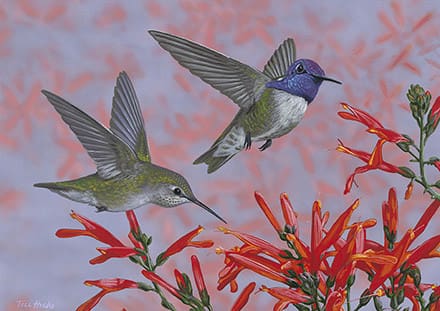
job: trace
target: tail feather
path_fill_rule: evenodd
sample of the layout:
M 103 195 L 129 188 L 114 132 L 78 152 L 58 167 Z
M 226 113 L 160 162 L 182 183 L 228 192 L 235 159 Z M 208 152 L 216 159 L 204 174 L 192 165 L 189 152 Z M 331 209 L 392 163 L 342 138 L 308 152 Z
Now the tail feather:
M 231 154 L 227 156 L 214 156 L 214 155 L 217 150 L 218 145 L 214 145 L 207 151 L 196 159 L 193 163 L 193 164 L 197 164 L 206 163 L 208 166 L 208 171 L 207 169 L 208 174 L 209 174 L 217 170 L 233 157 L 236 153 Z
M 96 200 L 86 191 L 80 187 L 73 185 L 71 181 L 64 181 L 60 182 L 49 182 L 37 183 L 32 186 L 40 188 L 45 188 L 64 197 L 74 201 L 94 205 L 96 205 Z
M 58 190 L 67 190 L 67 188 L 60 185 L 59 183 L 55 182 L 45 182 L 43 183 L 37 183 L 33 184 L 34 187 L 43 188 L 45 188 L 53 191 Z

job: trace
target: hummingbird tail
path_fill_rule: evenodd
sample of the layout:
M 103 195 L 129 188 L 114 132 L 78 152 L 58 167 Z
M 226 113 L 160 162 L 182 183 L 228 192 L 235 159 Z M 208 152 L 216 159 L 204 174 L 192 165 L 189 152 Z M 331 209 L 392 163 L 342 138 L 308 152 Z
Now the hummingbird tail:
M 196 159 L 193 163 L 193 164 L 197 164 L 206 163 L 208 166 L 208 174 L 213 172 L 220 168 L 222 166 L 228 161 L 237 153 L 241 150 L 238 150 L 234 153 L 228 155 L 220 156 L 215 156 L 216 150 L 217 152 L 218 145 L 214 145 L 207 151 Z
M 245 146 L 246 134 L 244 130 L 241 126 L 235 126 L 237 115 L 234 119 L 214 143 L 210 148 L 210 149 L 203 154 L 192 163 L 195 164 L 206 163 L 208 166 L 208 173 L 212 173 L 221 167 L 235 155 L 241 151 Z
M 40 188 L 46 188 L 50 190 L 63 190 L 63 187 L 60 187 L 58 183 L 50 182 L 47 182 L 43 183 L 36 183 L 32 186 Z
M 32 186 L 40 188 L 45 188 L 64 197 L 74 201 L 93 205 L 96 204 L 90 197 L 85 191 L 81 190 L 77 187 L 74 186 L 68 181 L 64 182 L 51 182 L 37 183 Z

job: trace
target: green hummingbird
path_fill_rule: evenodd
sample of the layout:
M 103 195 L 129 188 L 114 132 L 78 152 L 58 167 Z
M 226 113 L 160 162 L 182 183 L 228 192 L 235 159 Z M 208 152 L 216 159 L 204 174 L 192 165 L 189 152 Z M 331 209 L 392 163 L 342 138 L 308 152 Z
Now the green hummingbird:
M 33 184 L 37 187 L 46 188 L 62 196 L 74 201 L 88 204 L 97 208 L 97 211 L 121 212 L 137 208 L 148 203 L 153 203 L 163 207 L 173 207 L 186 203 L 191 202 L 201 207 L 222 221 L 227 222 L 195 197 L 187 180 L 181 175 L 171 170 L 151 163 L 151 158 L 144 126 L 144 122 L 135 90 L 127 74 L 123 71 L 118 76 L 114 90 L 110 125 L 108 129 L 84 112 L 60 97 L 46 90 L 41 91 L 74 133 L 95 163 L 97 167 L 96 173 L 73 180 Z
M 163 49 L 169 52 L 178 63 L 229 98 L 239 106 L 239 110 L 231 122 L 207 151 L 194 161 L 194 164 L 206 163 L 208 167 L 208 173 L 214 172 L 239 152 L 244 149 L 249 149 L 253 141 L 265 141 L 259 148 L 261 152 L 272 145 L 272 140 L 288 133 L 300 123 L 309 105 L 316 96 L 321 84 L 324 80 L 340 84 L 341 82 L 325 76 L 324 70 L 315 62 L 309 59 L 296 59 L 295 41 L 291 38 L 284 40 L 269 60 L 262 71 L 258 70 L 214 50 L 182 37 L 154 30 L 148 31 Z

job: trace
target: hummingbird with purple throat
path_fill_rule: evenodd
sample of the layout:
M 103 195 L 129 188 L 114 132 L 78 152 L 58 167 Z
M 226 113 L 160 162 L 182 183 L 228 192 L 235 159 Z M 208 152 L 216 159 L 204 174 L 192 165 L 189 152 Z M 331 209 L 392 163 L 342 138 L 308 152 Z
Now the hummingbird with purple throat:
M 96 173 L 73 180 L 33 184 L 37 187 L 46 188 L 70 200 L 88 204 L 96 207 L 97 211 L 120 212 L 137 208 L 148 203 L 153 203 L 163 207 L 173 207 L 186 203 L 191 202 L 201 207 L 222 221 L 227 222 L 195 197 L 187 180 L 178 173 L 152 163 L 145 131 L 143 118 L 136 93 L 128 76 L 125 72 L 121 72 L 117 79 L 113 98 L 110 125 L 108 129 L 81 110 L 57 95 L 45 90 L 41 91 L 74 133 L 95 163 L 97 167 Z
M 193 164 L 207 163 L 208 167 L 208 173 L 213 173 L 243 149 L 250 149 L 252 142 L 265 141 L 258 149 L 262 151 L 270 147 L 273 139 L 278 138 L 288 133 L 299 124 L 305 113 L 308 106 L 314 99 L 322 82 L 327 81 L 342 84 L 341 82 L 326 76 L 324 71 L 315 61 L 308 59 L 296 59 L 296 52 L 294 40 L 289 38 L 282 42 L 266 64 L 262 72 L 214 50 L 182 37 L 159 31 L 151 30 L 149 32 L 162 48 L 169 52 L 176 61 L 195 75 L 228 97 L 239 106 L 239 110 L 231 122 L 207 151 L 195 160 Z

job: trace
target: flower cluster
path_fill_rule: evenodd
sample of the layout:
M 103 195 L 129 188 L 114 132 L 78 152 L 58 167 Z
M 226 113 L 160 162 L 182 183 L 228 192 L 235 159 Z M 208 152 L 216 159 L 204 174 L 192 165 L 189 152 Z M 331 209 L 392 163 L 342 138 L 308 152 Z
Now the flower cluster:
M 431 107 L 431 94 L 418 85 L 411 85 L 407 94 L 410 109 L 419 129 L 419 136 L 417 142 L 408 135 L 398 133 L 390 129 L 384 128 L 378 120 L 366 112 L 342 102 L 342 106 L 346 111 L 342 111 L 338 112 L 339 116 L 344 119 L 360 122 L 367 127 L 367 132 L 377 135 L 378 140 L 372 152 L 370 153 L 345 146 L 340 140 L 339 142 L 338 151 L 352 155 L 362 160 L 366 164 L 355 169 L 354 173 L 349 176 L 346 183 L 344 194 L 348 193 L 351 189 L 355 175 L 377 169 L 391 173 L 398 173 L 411 180 L 408 186 L 408 197 L 414 181 L 422 185 L 425 191 L 431 194 L 432 199 L 440 199 L 440 193 L 433 188 L 440 188 L 440 179 L 434 183 L 428 183 L 425 171 L 425 166 L 430 165 L 434 165 L 440 172 L 440 159 L 437 157 L 431 157 L 426 161 L 424 151 L 428 139 L 435 131 L 440 121 L 440 98 L 439 96 Z M 409 161 L 418 163 L 419 174 L 416 174 L 411 168 L 404 166 L 398 167 L 383 160 L 383 145 L 387 142 L 394 143 L 404 152 L 408 154 L 413 158 Z
M 383 145 L 387 142 L 393 143 L 406 142 L 409 140 L 403 136 L 392 130 L 384 128 L 379 121 L 367 113 L 359 109 L 353 107 L 345 103 L 342 103 L 342 107 L 350 112 L 342 111 L 338 112 L 339 116 L 344 119 L 360 122 L 368 127 L 367 132 L 374 134 L 378 136 L 378 140 L 372 152 L 370 153 L 363 151 L 350 148 L 346 146 L 340 140 L 337 150 L 341 152 L 349 154 L 358 158 L 365 162 L 365 165 L 355 169 L 354 173 L 350 175 L 346 183 L 344 194 L 349 192 L 353 184 L 355 175 L 367 172 L 368 171 L 378 169 L 387 172 L 404 174 L 404 171 L 400 168 L 383 160 Z
M 390 188 L 388 200 L 383 203 L 384 244 L 367 238 L 367 230 L 377 225 L 374 219 L 350 223 L 351 216 L 360 203 L 358 199 L 344 211 L 328 229 L 325 228 L 330 216 L 328 212 L 322 214 L 320 201 L 315 201 L 312 208 L 312 224 L 310 245 L 300 238 L 296 216 L 286 194 L 280 194 L 281 208 L 284 219 L 284 226 L 282 226 L 260 193 L 255 193 L 256 200 L 281 240 L 285 242 L 287 247 L 278 247 L 267 241 L 249 234 L 220 227 L 222 232 L 233 236 L 241 241 L 241 245 L 228 250 L 217 248 L 217 253 L 223 254 L 225 266 L 219 273 L 218 287 L 219 291 L 229 285 L 232 291 L 238 290 L 237 277 L 246 270 L 256 273 L 263 277 L 281 283 L 279 287 L 267 287 L 262 285 L 260 289 L 277 299 L 273 310 L 284 310 L 290 303 L 300 310 L 341 310 L 344 303 L 350 309 L 350 290 L 355 282 L 357 271 L 366 273 L 370 281 L 370 286 L 364 292 L 358 303 L 357 309 L 368 304 L 373 296 L 376 305 L 381 304 L 379 297 L 385 295 L 390 298 L 392 309 L 398 308 L 405 298 L 409 298 L 418 307 L 420 298 L 426 290 L 436 288 L 433 284 L 421 284 L 420 270 L 417 266 L 420 260 L 440 256 L 437 249 L 440 244 L 440 235 L 433 236 L 415 248 L 411 248 L 414 241 L 425 229 L 440 205 L 440 200 L 434 200 L 422 216 L 414 228 L 408 229 L 401 239 L 397 241 L 398 206 L 395 190 Z M 256 283 L 250 283 L 239 297 L 243 307 Z M 438 303 L 438 290 L 434 290 L 429 303 L 421 306 L 426 309 Z
M 136 217 L 134 211 L 127 211 L 126 216 L 130 226 L 128 237 L 132 245 L 126 245 L 109 231 L 97 223 L 72 211 L 70 216 L 83 225 L 85 229 L 59 229 L 55 235 L 60 238 L 68 238 L 80 236 L 88 236 L 110 246 L 97 248 L 100 255 L 90 260 L 90 264 L 100 264 L 112 258 L 128 258 L 133 262 L 140 265 L 143 269 L 141 272 L 144 277 L 151 281 L 152 285 L 141 282 L 117 278 L 96 280 L 87 280 L 83 283 L 88 286 L 95 286 L 101 288 L 101 291 L 78 307 L 77 311 L 86 311 L 94 308 L 106 294 L 130 288 L 136 288 L 145 291 L 155 291 L 161 298 L 161 305 L 170 310 L 175 310 L 174 306 L 165 298 L 161 288 L 166 290 L 187 305 L 191 306 L 195 310 L 211 309 L 209 296 L 203 278 L 199 261 L 197 257 L 193 255 L 191 259 L 194 278 L 199 294 L 199 298 L 195 297 L 192 292 L 191 281 L 187 275 L 175 269 L 177 288 L 168 283 L 155 273 L 156 268 L 162 265 L 172 256 L 180 252 L 187 247 L 208 248 L 213 246 L 212 240 L 193 241 L 203 231 L 203 227 L 199 226 L 181 237 L 156 257 L 154 262 L 149 252 L 149 247 L 153 239 L 142 232 Z
M 344 195 L 350 191 L 357 175 L 373 170 L 396 173 L 410 180 L 405 193 L 405 199 L 410 199 L 413 183 L 420 184 L 433 199 L 415 225 L 402 233 L 398 232 L 399 211 L 396 190 L 391 188 L 382 206 L 383 241 L 374 241 L 366 235 L 377 226 L 377 219 L 351 221 L 353 214 L 360 205 L 360 199 L 356 200 L 330 223 L 330 213 L 322 211 L 321 201 L 315 201 L 312 205 L 310 238 L 305 240 L 299 233 L 299 223 L 297 215 L 286 193 L 280 195 L 280 217 L 259 192 L 254 192 L 257 203 L 279 238 L 278 245 L 248 233 L 219 226 L 220 232 L 241 242 L 231 249 L 217 248 L 216 253 L 224 256 L 224 265 L 218 274 L 217 288 L 219 292 L 229 286 L 231 293 L 239 290 L 239 276 L 245 273 L 258 274 L 263 280 L 256 293 L 266 293 L 275 299 L 273 310 L 283 310 L 292 305 L 302 311 L 308 310 L 321 311 L 359 310 L 373 302 L 375 310 L 385 310 L 384 304 L 388 304 L 390 310 L 401 310 L 404 303 L 412 303 L 414 310 L 429 311 L 440 310 L 440 286 L 422 282 L 422 275 L 419 265 L 422 260 L 440 257 L 440 234 L 426 238 L 417 245 L 416 241 L 424 232 L 440 206 L 440 180 L 429 183 L 426 173 L 426 166 L 434 167 L 440 171 L 440 159 L 436 157 L 425 158 L 425 150 L 428 140 L 440 124 L 440 96 L 431 106 L 431 94 L 418 85 L 410 87 L 407 95 L 411 112 L 419 128 L 418 140 L 384 127 L 379 121 L 367 112 L 343 103 L 344 111 L 337 112 L 343 119 L 359 122 L 367 127 L 367 132 L 377 136 L 377 141 L 371 153 L 346 146 L 340 140 L 337 150 L 359 158 L 366 164 L 356 168 L 346 181 Z M 100 264 L 112 258 L 126 258 L 142 267 L 141 274 L 149 283 L 117 278 L 84 281 L 85 285 L 101 288 L 97 294 L 79 306 L 77 310 L 92 310 L 104 296 L 112 292 L 132 288 L 154 292 L 159 295 L 163 307 L 169 310 L 177 310 L 166 297 L 165 292 L 175 297 L 192 310 L 213 310 L 199 259 L 194 254 L 190 259 L 194 283 L 182 270 L 174 269 L 174 282 L 166 281 L 159 273 L 158 268 L 165 264 L 170 257 L 179 253 L 187 247 L 210 248 L 215 244 L 210 240 L 195 241 L 196 237 L 204 230 L 199 226 L 181 237 L 162 252 L 153 260 L 149 250 L 153 237 L 143 234 L 133 210 L 125 212 L 129 224 L 128 243 L 123 242 L 102 226 L 72 211 L 71 217 L 83 225 L 85 229 L 60 229 L 55 234 L 61 238 L 88 236 L 108 246 L 97 248 L 99 255 L 89 261 L 91 265 Z M 417 173 L 411 167 L 397 166 L 384 160 L 383 147 L 385 143 L 397 144 L 398 148 L 412 157 L 410 161 L 418 165 Z M 257 287 L 256 279 L 244 287 L 230 310 L 237 311 L 244 309 Z M 359 275 L 363 275 L 369 282 L 360 297 L 353 297 L 352 288 L 359 283 Z

